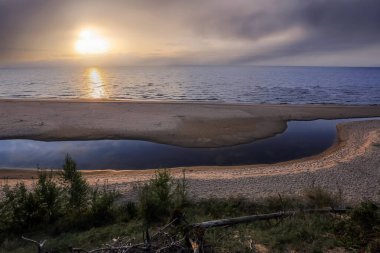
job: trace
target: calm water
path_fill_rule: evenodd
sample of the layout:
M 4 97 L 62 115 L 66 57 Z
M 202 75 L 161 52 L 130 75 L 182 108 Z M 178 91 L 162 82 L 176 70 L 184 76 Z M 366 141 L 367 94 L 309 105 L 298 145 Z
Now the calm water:
M 127 140 L 68 141 L 45 142 L 26 140 L 0 140 L 0 167 L 11 167 L 15 168 L 30 167 L 57 168 L 61 167 L 65 155 L 69 153 L 77 162 L 80 169 L 128 169 L 167 168 L 181 166 L 214 165 L 235 165 L 280 162 L 314 155 L 322 152 L 332 145 L 336 139 L 336 124 L 342 122 L 362 120 L 364 119 L 347 119 L 341 120 L 289 121 L 288 128 L 284 133 L 248 144 L 219 148 L 185 148 L 143 141 Z
M 329 68 L 307 67 L 259 67 L 242 66 L 238 67 L 134 67 L 73 69 L 67 68 L 0 69 L 0 98 L 84 98 L 158 100 L 214 101 L 218 102 L 281 103 L 328 103 L 351 104 L 380 104 L 380 68 Z

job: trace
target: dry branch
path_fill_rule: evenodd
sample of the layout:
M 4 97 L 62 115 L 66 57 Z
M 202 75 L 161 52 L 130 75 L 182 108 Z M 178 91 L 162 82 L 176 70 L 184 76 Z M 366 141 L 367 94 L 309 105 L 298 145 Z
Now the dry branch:
M 298 214 L 307 213 L 346 213 L 349 209 L 340 209 L 326 208 L 321 209 L 310 209 L 299 211 L 289 211 L 273 213 L 268 214 L 256 215 L 238 217 L 234 218 L 214 220 L 197 223 L 190 225 L 192 227 L 198 227 L 206 229 L 208 228 L 215 227 L 235 225 L 237 224 L 246 223 L 263 220 L 268 220 L 273 219 L 284 218 Z
M 37 252 L 39 253 L 43 253 L 43 247 L 46 242 L 46 240 L 39 242 L 36 241 L 26 237 L 22 236 L 21 237 L 22 239 L 26 241 L 30 242 L 36 245 L 37 247 Z

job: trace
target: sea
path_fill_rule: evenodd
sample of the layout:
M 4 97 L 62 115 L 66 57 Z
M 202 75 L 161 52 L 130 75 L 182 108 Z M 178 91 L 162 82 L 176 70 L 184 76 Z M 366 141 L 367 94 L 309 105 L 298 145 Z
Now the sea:
M 287 104 L 380 104 L 380 68 L 326 67 L 266 67 L 244 66 L 179 66 L 173 67 L 165 66 L 151 66 L 149 67 L 88 67 L 0 68 L 0 98 L 27 99 L 91 99 L 114 100 L 191 101 L 226 103 L 258 103 Z

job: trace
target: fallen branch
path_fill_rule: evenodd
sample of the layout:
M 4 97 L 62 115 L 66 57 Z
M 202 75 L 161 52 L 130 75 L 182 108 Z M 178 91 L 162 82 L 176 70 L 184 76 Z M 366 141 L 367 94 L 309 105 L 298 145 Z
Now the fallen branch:
M 237 217 L 235 218 L 223 219 L 207 221 L 199 223 L 191 224 L 190 227 L 197 227 L 207 229 L 207 228 L 225 226 L 235 225 L 237 224 L 246 223 L 263 220 L 268 220 L 273 219 L 284 218 L 298 214 L 309 213 L 345 213 L 350 209 L 340 209 L 326 208 L 321 209 L 310 209 L 299 211 L 289 211 L 273 213 L 268 214 L 256 215 Z
M 22 239 L 26 241 L 30 242 L 36 245 L 37 247 L 37 252 L 39 253 L 43 253 L 43 247 L 46 242 L 46 240 L 42 241 L 43 242 L 38 242 L 29 238 L 22 236 L 21 237 Z

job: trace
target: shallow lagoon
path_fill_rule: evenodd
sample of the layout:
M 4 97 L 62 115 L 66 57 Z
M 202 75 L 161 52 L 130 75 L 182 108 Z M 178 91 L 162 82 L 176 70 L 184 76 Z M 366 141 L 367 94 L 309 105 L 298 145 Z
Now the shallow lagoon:
M 49 142 L 28 140 L 0 140 L 0 168 L 34 168 L 38 166 L 42 168 L 60 168 L 63 163 L 64 156 L 69 153 L 77 162 L 80 169 L 134 169 L 165 168 L 186 166 L 217 165 L 222 166 L 281 162 L 310 156 L 318 154 L 330 147 L 337 139 L 336 124 L 344 122 L 359 121 L 367 119 L 341 119 L 337 120 L 288 121 L 288 127 L 285 132 L 272 137 L 245 144 L 228 147 L 214 148 L 186 148 L 169 145 L 137 140 L 104 140 L 82 141 L 53 141 Z

